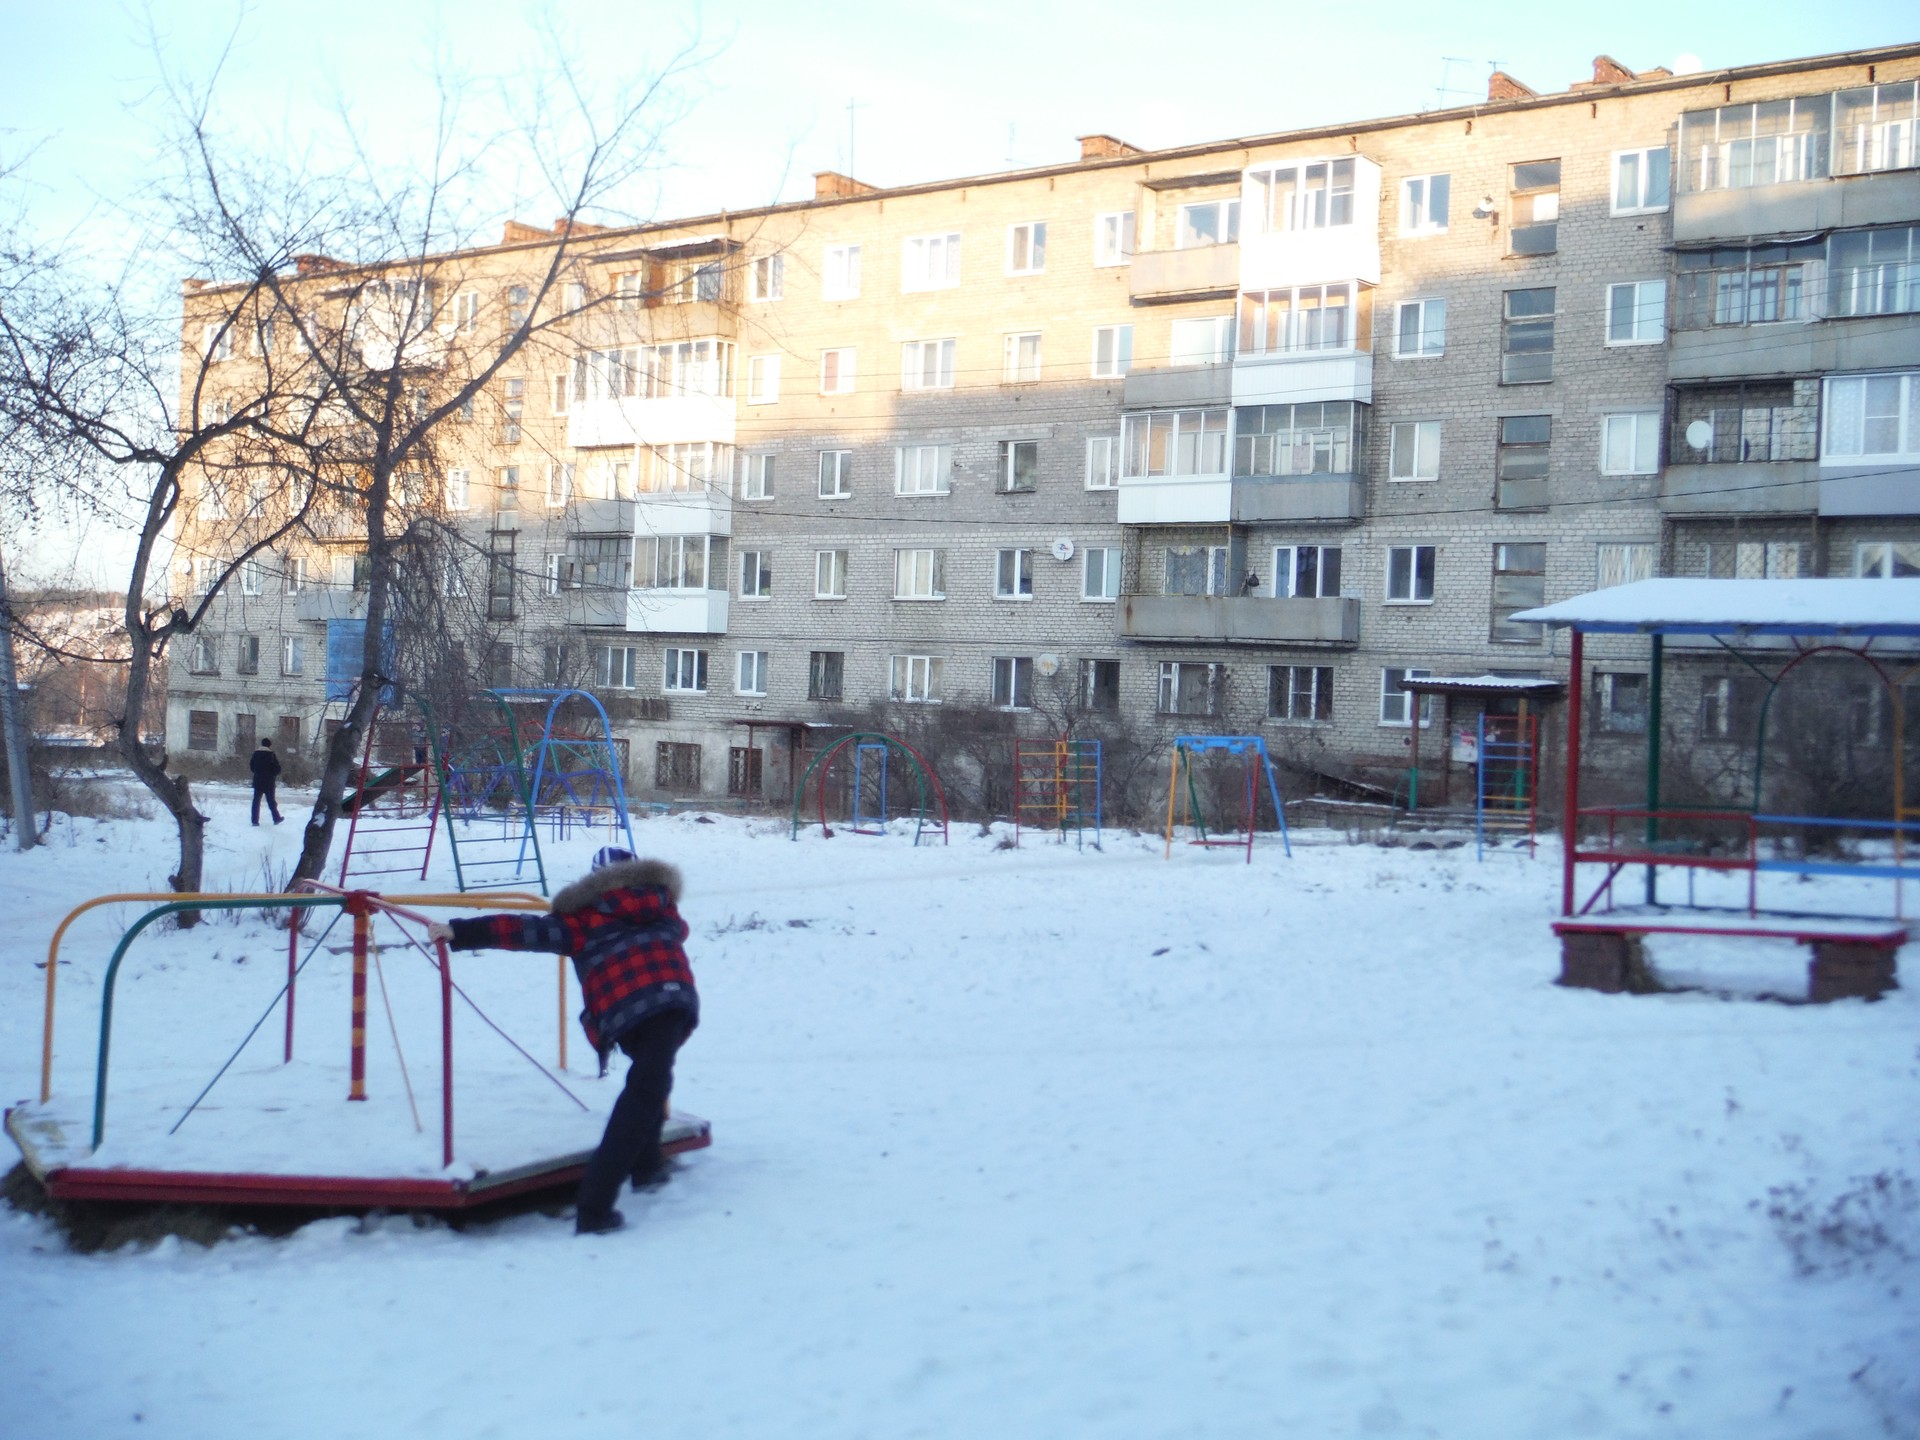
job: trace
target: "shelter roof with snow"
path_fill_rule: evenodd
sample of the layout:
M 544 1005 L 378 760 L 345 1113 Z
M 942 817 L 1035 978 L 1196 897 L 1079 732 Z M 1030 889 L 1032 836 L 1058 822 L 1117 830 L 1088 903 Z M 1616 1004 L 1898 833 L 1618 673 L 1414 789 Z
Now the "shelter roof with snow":
M 1920 578 L 1884 579 L 1705 579 L 1667 578 L 1644 580 L 1591 592 L 1517 613 L 1510 618 L 1591 633 L 1890 636 L 1920 637 Z

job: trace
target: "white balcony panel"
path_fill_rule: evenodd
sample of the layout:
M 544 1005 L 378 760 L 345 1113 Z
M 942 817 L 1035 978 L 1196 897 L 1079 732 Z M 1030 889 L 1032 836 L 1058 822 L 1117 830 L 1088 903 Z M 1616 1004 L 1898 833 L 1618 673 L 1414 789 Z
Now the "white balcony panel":
M 1245 356 L 1233 362 L 1232 403 L 1236 406 L 1327 401 L 1355 401 L 1372 404 L 1373 356 L 1368 350 L 1343 352 Z
M 365 619 L 368 598 L 366 592 L 343 587 L 310 584 L 299 592 L 295 598 L 295 612 L 298 619 L 304 621 L 324 622 L 335 619 Z
M 1382 277 L 1379 238 L 1381 175 L 1379 166 L 1364 157 L 1355 157 L 1354 222 L 1345 226 L 1257 233 L 1243 226 L 1240 242 L 1241 289 L 1249 291 L 1354 279 L 1377 285 Z
M 735 437 L 735 401 L 728 397 L 687 395 L 648 399 L 629 397 L 574 402 L 568 417 L 568 445 L 574 448 L 662 444 L 696 441 L 717 441 L 731 444 Z
M 635 503 L 635 533 L 642 535 L 732 535 L 732 497 L 727 489 L 716 487 L 685 492 L 643 492 Z
M 1233 482 L 1225 475 L 1197 477 L 1156 477 L 1149 479 L 1122 479 L 1118 488 L 1117 519 L 1123 525 L 1161 525 L 1228 522 L 1232 515 Z
M 625 629 L 631 632 L 671 634 L 724 634 L 727 628 L 729 595 L 725 590 L 700 589 L 636 588 L 627 592 Z

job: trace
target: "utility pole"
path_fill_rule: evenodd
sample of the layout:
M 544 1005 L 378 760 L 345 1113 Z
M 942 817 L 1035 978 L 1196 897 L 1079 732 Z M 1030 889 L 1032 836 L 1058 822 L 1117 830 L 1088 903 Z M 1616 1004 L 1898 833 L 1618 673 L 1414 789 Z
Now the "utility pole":
M 4 745 L 9 776 L 16 848 L 23 852 L 38 843 L 30 762 L 30 749 L 23 702 L 17 684 L 11 606 L 3 562 L 0 558 L 0 729 L 4 729 Z

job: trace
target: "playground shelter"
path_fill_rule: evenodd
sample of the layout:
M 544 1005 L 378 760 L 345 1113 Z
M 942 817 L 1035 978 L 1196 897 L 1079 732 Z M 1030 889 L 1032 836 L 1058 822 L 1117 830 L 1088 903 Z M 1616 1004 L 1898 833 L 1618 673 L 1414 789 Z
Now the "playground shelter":
M 1564 684 L 1551 678 L 1485 674 L 1472 676 L 1419 675 L 1404 679 L 1401 687 L 1415 697 L 1414 719 L 1418 721 L 1427 696 L 1441 699 L 1439 755 L 1433 767 L 1438 773 L 1438 807 L 1443 814 L 1450 806 L 1454 764 L 1465 763 L 1474 785 L 1472 818 L 1478 851 L 1483 857 L 1487 842 L 1504 837 L 1524 837 L 1531 854 L 1537 832 L 1542 710 L 1564 694 Z M 1421 761 L 1421 723 L 1411 726 L 1407 800 L 1409 812 L 1423 808 L 1425 771 Z M 1456 726 L 1456 701 L 1477 703 L 1478 712 L 1471 726 Z
M 1650 932 L 1795 938 L 1813 949 L 1810 994 L 1815 999 L 1878 993 L 1893 982 L 1895 955 L 1908 934 L 1901 915 L 1903 884 L 1920 877 L 1910 846 L 1920 827 L 1903 756 L 1907 724 L 1900 680 L 1913 673 L 1920 634 L 1920 578 L 1751 580 L 1655 579 L 1604 589 L 1519 613 L 1514 618 L 1570 631 L 1562 901 L 1563 983 L 1627 989 L 1631 943 Z M 1781 681 L 1814 654 L 1851 656 L 1883 685 L 1892 718 L 1892 786 L 1884 819 L 1797 815 L 1766 811 L 1761 786 L 1769 710 Z M 1682 810 L 1663 805 L 1661 784 L 1663 687 L 1667 642 L 1679 636 L 1718 645 L 1769 680 L 1753 739 L 1755 782 L 1750 806 Z M 1644 635 L 1650 644 L 1644 805 L 1583 807 L 1580 798 L 1587 635 Z M 1845 875 L 1893 881 L 1895 917 L 1852 920 L 1765 911 L 1760 904 L 1760 878 L 1768 873 Z M 1658 873 L 1669 868 L 1745 874 L 1748 903 L 1739 910 L 1661 904 Z M 1812 858 L 1784 853 L 1779 835 L 1822 827 L 1885 837 L 1891 856 Z M 1616 910 L 1615 883 L 1627 868 L 1644 868 L 1643 903 Z M 1719 843 L 1705 847 L 1662 832 L 1669 822 L 1718 828 Z M 1605 867 L 1600 882 L 1582 903 L 1575 885 L 1581 865 Z M 1783 661 L 1769 675 L 1751 652 L 1755 640 Z

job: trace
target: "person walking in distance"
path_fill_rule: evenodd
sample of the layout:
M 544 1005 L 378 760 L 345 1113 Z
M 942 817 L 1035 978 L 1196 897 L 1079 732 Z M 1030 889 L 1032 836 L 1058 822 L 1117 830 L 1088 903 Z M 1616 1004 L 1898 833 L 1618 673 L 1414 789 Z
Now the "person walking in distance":
M 263 737 L 250 757 L 250 768 L 252 776 L 252 825 L 259 826 L 261 801 L 265 800 L 275 825 L 282 823 L 283 818 L 277 805 L 276 786 L 282 769 L 271 740 Z

